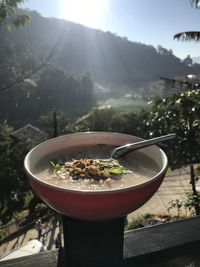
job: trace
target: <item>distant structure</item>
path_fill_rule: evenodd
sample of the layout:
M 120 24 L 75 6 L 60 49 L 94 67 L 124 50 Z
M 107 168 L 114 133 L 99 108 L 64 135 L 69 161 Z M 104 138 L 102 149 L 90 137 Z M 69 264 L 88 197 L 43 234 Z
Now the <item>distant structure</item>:
M 30 142 L 31 145 L 34 146 L 40 143 L 46 139 L 46 136 L 44 132 L 38 128 L 30 124 L 28 124 L 24 126 L 15 131 L 11 134 L 12 139 L 17 143 L 19 142 L 26 141 Z
M 177 79 L 168 78 L 164 77 L 161 77 L 159 78 L 165 82 L 165 85 L 168 85 L 174 88 L 175 87 L 179 88 L 179 91 L 185 89 L 199 89 L 200 87 L 200 76 L 198 75 L 193 74 L 189 74 L 186 76 L 177 78 Z

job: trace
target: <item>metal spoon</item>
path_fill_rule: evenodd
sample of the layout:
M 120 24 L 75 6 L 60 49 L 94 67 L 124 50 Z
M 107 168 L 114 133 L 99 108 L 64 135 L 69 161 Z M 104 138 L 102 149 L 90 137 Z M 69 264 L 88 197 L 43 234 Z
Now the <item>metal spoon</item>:
M 159 137 L 153 138 L 148 140 L 144 140 L 134 143 L 124 145 L 116 148 L 111 151 L 111 157 L 114 159 L 120 158 L 129 153 L 136 150 L 149 146 L 160 143 L 167 140 L 175 138 L 176 134 L 174 133 L 166 135 Z

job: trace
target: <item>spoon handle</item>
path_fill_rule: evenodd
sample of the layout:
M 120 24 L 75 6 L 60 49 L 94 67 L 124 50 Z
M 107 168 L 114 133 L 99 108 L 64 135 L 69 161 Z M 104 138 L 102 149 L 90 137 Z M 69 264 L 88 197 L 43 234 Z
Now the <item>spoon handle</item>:
M 166 135 L 159 137 L 153 138 L 148 140 L 144 140 L 134 143 L 128 144 L 115 148 L 111 153 L 111 157 L 115 159 L 119 158 L 130 152 L 143 148 L 149 146 L 160 143 L 167 140 L 175 138 L 176 134 L 174 133 Z

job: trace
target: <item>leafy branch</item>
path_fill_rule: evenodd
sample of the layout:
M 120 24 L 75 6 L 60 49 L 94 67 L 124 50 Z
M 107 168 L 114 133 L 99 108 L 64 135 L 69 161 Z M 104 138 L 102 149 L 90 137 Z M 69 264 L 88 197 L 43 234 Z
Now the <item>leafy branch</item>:
M 193 5 L 197 8 L 199 8 L 200 6 L 200 0 L 190 0 L 192 7 Z
M 8 31 L 11 31 L 12 29 L 12 25 L 13 25 L 18 28 L 18 27 L 26 25 L 24 24 L 31 19 L 31 16 L 28 14 L 23 14 L 21 15 L 17 14 L 17 9 L 18 5 L 24 3 L 24 0 L 0 0 L 0 28 L 2 28 L 6 27 Z
M 38 72 L 44 67 L 46 66 L 46 65 L 50 60 L 53 56 L 56 48 L 57 47 L 57 43 L 56 43 L 43 63 L 42 63 L 36 68 L 32 71 L 27 74 L 26 74 L 19 79 L 1 88 L 0 87 L 0 92 L 2 92 L 10 88 L 18 85 L 22 83 L 26 80 L 30 78 Z

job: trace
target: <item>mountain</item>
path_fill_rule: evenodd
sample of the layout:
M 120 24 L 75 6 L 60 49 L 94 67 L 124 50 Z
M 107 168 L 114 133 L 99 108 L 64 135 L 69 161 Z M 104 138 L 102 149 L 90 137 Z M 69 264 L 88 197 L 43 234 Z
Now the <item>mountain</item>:
M 196 74 L 200 72 L 200 65 L 196 64 L 189 66 L 183 64 L 179 58 L 173 55 L 172 51 L 166 49 L 160 46 L 158 50 L 152 46 L 130 41 L 125 37 L 121 37 L 109 32 L 105 32 L 93 29 L 74 23 L 64 20 L 53 18 L 45 18 L 35 11 L 31 11 L 32 21 L 20 29 L 14 29 L 12 33 L 4 31 L 0 33 L 0 40 L 9 40 L 17 47 L 29 47 L 34 58 L 41 62 L 52 53 L 53 55 L 49 62 L 69 75 L 73 75 L 80 76 L 89 72 L 94 81 L 103 86 L 114 88 L 136 88 L 150 81 L 158 80 L 159 76 L 172 78 L 177 75 L 181 76 L 190 73 Z

